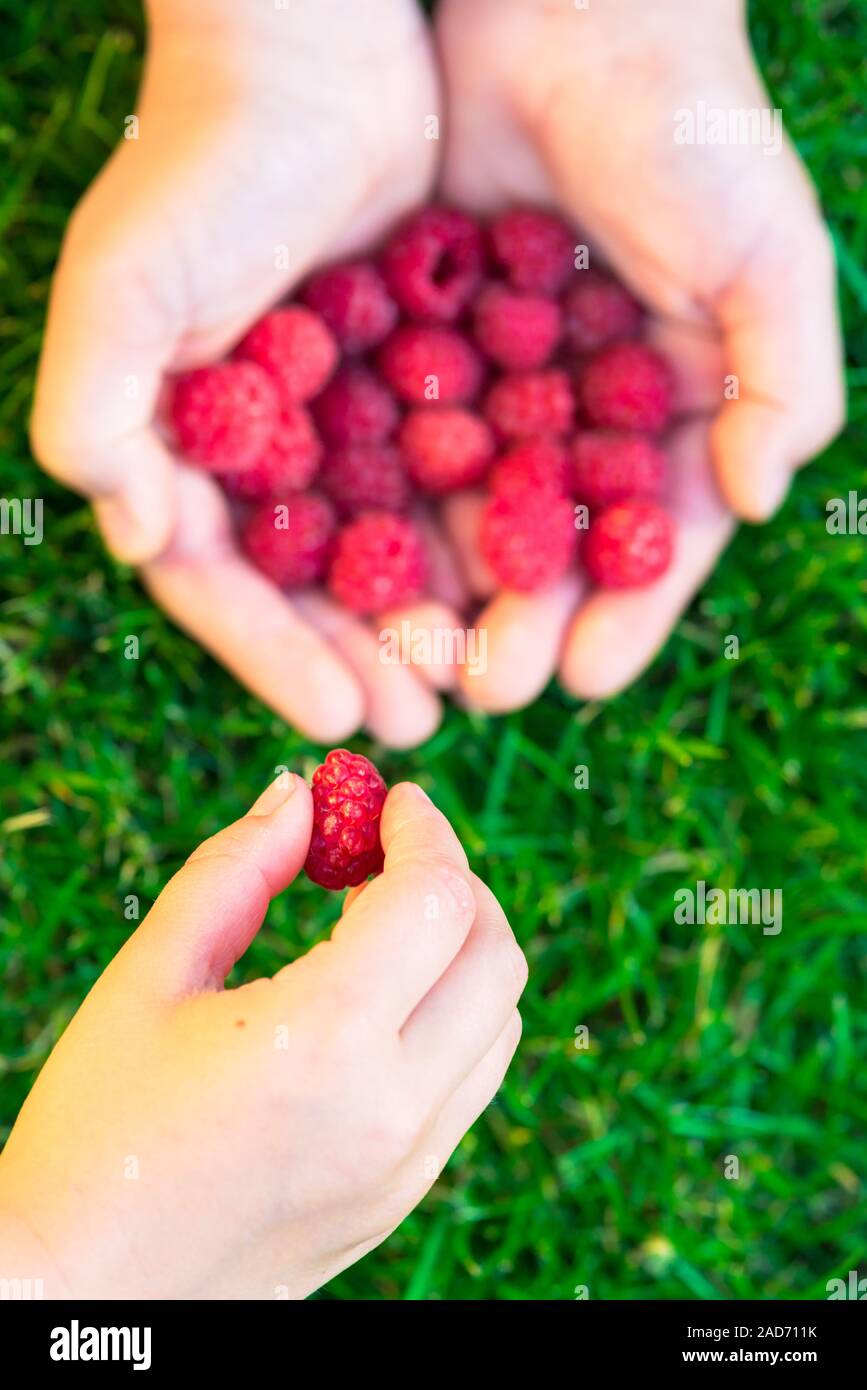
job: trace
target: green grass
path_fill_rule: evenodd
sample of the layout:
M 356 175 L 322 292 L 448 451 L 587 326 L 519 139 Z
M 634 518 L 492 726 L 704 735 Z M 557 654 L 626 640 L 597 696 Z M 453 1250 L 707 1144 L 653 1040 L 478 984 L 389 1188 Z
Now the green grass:
M 825 499 L 864 485 L 865 407 L 856 393 L 849 435 L 802 475 L 782 514 L 764 530 L 741 534 L 647 678 L 608 706 L 578 706 L 553 689 L 530 710 L 502 720 L 451 712 L 426 748 L 402 757 L 372 750 L 387 776 L 419 779 L 453 821 L 477 869 L 505 904 L 530 960 L 523 1045 L 500 1095 L 470 1133 L 423 1207 L 378 1251 L 329 1286 L 335 1298 L 569 1299 L 580 1284 L 595 1298 L 824 1297 L 826 1280 L 865 1263 L 864 1066 L 867 1014 L 863 989 L 867 796 L 867 538 L 829 538 L 823 524 Z M 43 496 L 47 539 L 37 548 L 0 536 L 2 719 L 0 730 L 0 888 L 6 901 L 0 937 L 0 1141 L 61 1029 L 129 931 L 122 900 L 134 892 L 146 907 L 193 845 L 243 809 L 279 762 L 310 770 L 319 751 L 288 731 L 172 627 L 127 573 L 106 561 L 85 505 L 34 471 L 23 434 L 51 270 L 68 211 L 106 156 L 133 98 L 142 50 L 141 20 L 131 0 L 85 0 L 61 12 L 46 0 L 0 1 L 0 158 L 9 170 L 0 190 L 0 496 Z M 838 246 L 853 389 L 867 382 L 867 204 L 863 174 L 867 129 L 858 108 L 867 44 L 867 13 L 850 4 L 767 0 L 752 7 L 753 32 L 774 95 L 819 185 Z M 672 892 L 701 877 L 717 885 L 784 887 L 784 929 L 774 938 L 754 927 L 692 928 L 672 922 Z M 276 903 L 240 974 L 275 970 L 322 935 L 335 908 L 305 882 Z M 721 659 L 723 636 L 739 635 L 740 661 Z M 140 636 L 141 660 L 123 660 L 123 637 Z M 590 766 L 590 789 L 573 789 L 575 765 Z M 740 1179 L 721 1176 L 727 1154 L 739 1156 Z M 591 1049 L 575 1050 L 574 1030 L 589 1027 Z

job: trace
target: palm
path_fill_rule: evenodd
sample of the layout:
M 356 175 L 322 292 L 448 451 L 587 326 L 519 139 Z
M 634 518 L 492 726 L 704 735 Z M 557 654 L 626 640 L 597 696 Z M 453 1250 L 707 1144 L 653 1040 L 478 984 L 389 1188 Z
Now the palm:
M 441 35 L 452 109 L 445 189 L 457 202 L 482 209 L 520 200 L 555 205 L 571 219 L 592 255 L 607 260 L 652 311 L 649 335 L 673 362 L 679 381 L 681 419 L 671 436 L 670 506 L 680 523 L 676 563 L 662 581 L 646 592 L 584 595 L 577 579 L 539 596 L 499 595 L 479 619 L 488 627 L 489 673 L 465 682 L 467 691 L 488 708 L 508 708 L 531 699 L 557 666 L 571 691 L 587 697 L 611 693 L 630 681 L 651 658 L 732 533 L 732 509 L 751 519 L 767 514 L 778 503 L 791 463 L 823 444 L 839 404 L 839 373 L 825 232 L 815 215 L 803 171 L 788 146 L 773 160 L 754 146 L 707 147 L 674 143 L 675 112 L 701 99 L 749 107 L 766 103 L 744 43 L 732 25 L 716 51 L 704 43 L 701 71 L 689 57 L 688 31 L 675 45 L 641 30 L 629 1 L 577 15 L 572 6 L 466 6 L 455 0 L 443 9 Z M 805 398 L 796 389 L 805 327 L 809 341 L 824 342 Z M 799 294 L 781 282 L 780 259 L 790 252 Z M 725 404 L 725 373 L 739 377 L 739 398 Z M 805 242 L 814 253 L 799 261 Z M 485 80 L 474 77 L 484 62 Z

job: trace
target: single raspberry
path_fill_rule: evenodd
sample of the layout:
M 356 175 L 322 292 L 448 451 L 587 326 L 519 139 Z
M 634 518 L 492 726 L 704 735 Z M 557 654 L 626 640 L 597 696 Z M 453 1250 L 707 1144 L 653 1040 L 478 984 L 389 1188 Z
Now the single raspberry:
M 599 427 L 656 434 L 667 424 L 672 411 L 673 381 L 669 365 L 656 352 L 639 342 L 623 341 L 602 348 L 589 359 L 579 376 L 578 385 L 580 402 L 591 424 Z
M 215 473 L 240 471 L 252 467 L 265 450 L 277 424 L 279 405 L 277 390 L 267 373 L 254 362 L 229 361 L 195 370 L 178 377 L 174 385 L 170 413 L 179 447 L 188 458 Z
M 577 548 L 574 508 L 571 501 L 552 490 L 535 491 L 521 490 L 510 493 L 495 493 L 489 499 L 482 514 L 479 537 L 482 556 L 498 580 L 508 588 L 526 591 L 553 584 L 570 567 Z
M 358 885 L 383 868 L 384 856 L 380 838 L 380 818 L 387 791 L 386 783 L 368 758 L 343 749 L 329 751 L 323 764 L 315 769 L 312 780 L 313 824 L 310 846 L 304 867 L 307 875 L 315 883 L 327 889 L 335 890 Z
M 448 208 L 429 206 L 411 216 L 397 231 L 385 247 L 381 262 L 384 275 L 393 296 L 408 315 L 430 322 L 445 323 L 453 322 L 470 301 L 481 281 L 484 264 L 484 245 L 480 228 L 469 216 Z
M 562 289 L 574 267 L 574 237 L 567 225 L 557 216 L 537 209 L 516 208 L 495 216 L 489 227 L 489 237 L 494 257 L 505 269 L 509 280 L 516 288 L 548 294 L 555 293 Z
M 545 369 L 540 371 L 505 375 L 496 382 L 485 399 L 483 407 L 485 416 L 499 434 L 505 437 L 524 438 L 535 435 L 558 434 L 567 432 L 571 426 L 574 408 L 574 398 L 567 373 L 558 369 Z
M 384 511 L 370 511 L 363 514 L 339 533 L 329 576 L 329 586 L 333 595 L 350 610 L 361 613 L 370 613 L 406 603 L 422 595 L 426 578 L 426 558 L 422 538 L 414 525 L 406 519 Z
M 382 443 L 360 443 L 333 450 L 327 455 L 321 471 L 320 480 L 322 486 L 344 516 L 352 516 L 363 510 L 378 509 L 389 511 L 401 511 L 408 505 L 410 494 L 409 480 L 401 453 L 395 446 Z
M 336 527 L 334 508 L 324 497 L 312 492 L 293 495 L 283 504 L 266 503 L 256 508 L 246 520 L 242 529 L 242 543 L 249 558 L 280 587 L 295 587 L 309 585 L 324 579 L 331 555 Z
M 476 300 L 474 308 L 474 333 L 476 342 L 485 354 L 503 368 L 511 370 L 527 370 L 543 366 L 550 358 L 559 340 L 562 326 L 562 317 L 559 305 L 549 297 L 524 293 L 500 284 L 492 284 L 484 288 Z
M 460 407 L 432 407 L 409 411 L 397 435 L 411 479 L 420 487 L 432 493 L 441 494 L 472 485 L 483 477 L 494 451 L 494 437 L 488 425 L 474 413 Z
M 583 555 L 588 574 L 598 584 L 609 588 L 622 589 L 647 585 L 660 577 L 669 567 L 673 554 L 675 532 L 674 521 L 663 508 L 654 502 L 643 500 L 630 500 L 610 505 L 592 520 L 584 544 Z
M 307 401 L 320 392 L 334 371 L 338 357 L 337 342 L 321 316 L 302 305 L 294 304 L 265 315 L 250 331 L 238 346 L 237 353 L 240 358 L 254 361 L 269 373 L 277 383 L 284 401 L 300 403 Z
M 315 274 L 307 283 L 301 294 L 303 302 L 320 314 L 334 335 L 343 352 L 349 354 L 366 351 L 380 344 L 396 326 L 399 311 L 375 265 L 368 261 L 357 261 L 329 267 Z
M 403 400 L 419 404 L 437 401 L 443 404 L 460 404 L 470 401 L 477 393 L 482 381 L 483 368 L 480 357 L 462 333 L 447 327 L 429 327 L 405 324 L 397 329 L 379 350 L 377 359 L 383 377 Z
M 244 500 L 256 501 L 306 489 L 316 474 L 322 452 L 322 446 L 309 414 L 303 406 L 287 402 L 280 409 L 276 427 L 269 444 L 253 466 L 243 471 L 226 474 L 221 480 L 228 495 Z
M 645 436 L 600 430 L 580 432 L 572 444 L 573 488 L 579 499 L 591 505 L 605 505 L 630 498 L 655 496 L 661 491 L 665 478 L 665 457 L 661 449 Z
M 564 335 L 567 343 L 575 352 L 591 352 L 616 340 L 631 338 L 638 332 L 643 317 L 640 305 L 620 283 L 607 275 L 587 270 L 580 273 L 575 281 L 567 290 L 563 299 Z
M 385 440 L 393 431 L 397 424 L 399 412 L 394 396 L 384 383 L 368 368 L 358 365 L 343 365 L 311 408 L 321 434 L 327 443 L 336 446 L 365 442 L 379 442 Z
M 571 492 L 571 483 L 569 454 L 563 442 L 549 437 L 534 437 L 519 442 L 502 454 L 490 472 L 488 485 L 493 494 L 512 494 L 523 491 L 552 491 L 564 497 Z

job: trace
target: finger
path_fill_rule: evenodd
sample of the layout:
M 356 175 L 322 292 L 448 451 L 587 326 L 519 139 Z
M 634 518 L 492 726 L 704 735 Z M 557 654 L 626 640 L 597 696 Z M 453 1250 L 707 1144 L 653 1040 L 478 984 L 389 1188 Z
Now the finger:
M 390 664 L 384 659 L 388 649 L 366 623 L 352 615 L 321 593 L 308 591 L 296 598 L 297 609 L 333 647 L 355 674 L 365 694 L 365 725 L 375 739 L 391 748 L 409 748 L 425 742 L 437 728 L 441 719 L 441 705 L 429 684 L 420 678 L 409 665 Z
M 247 562 L 234 543 L 225 501 L 213 481 L 203 474 L 178 465 L 179 516 L 177 529 L 168 550 L 143 568 L 143 578 L 152 596 L 183 629 L 203 645 L 249 689 L 295 728 L 316 741 L 333 745 L 349 737 L 364 720 L 364 698 L 361 686 L 341 656 L 296 611 L 289 599 Z
M 465 855 L 448 822 L 416 785 L 407 782 L 390 789 L 382 814 L 381 831 L 385 853 L 384 873 L 369 883 L 335 927 L 331 940 L 331 967 L 339 991 L 365 1001 L 365 1009 L 374 1017 L 384 1017 L 396 1032 L 461 949 L 477 912 Z
M 645 340 L 665 357 L 671 368 L 674 386 L 673 410 L 676 416 L 693 415 L 710 415 L 720 408 L 727 385 L 724 354 L 719 330 L 714 326 L 682 320 L 654 318 L 648 322 L 645 332 Z
M 449 1157 L 498 1092 L 520 1041 L 522 1028 L 520 1014 L 514 1010 L 499 1036 L 482 1059 L 449 1097 L 417 1147 L 415 1158 L 419 1166 L 419 1178 L 429 1180 L 443 1170 Z
M 441 1105 L 489 1051 L 512 1015 L 527 981 L 527 963 L 505 915 L 493 893 L 474 875 L 472 885 L 477 910 L 471 931 L 457 956 L 408 1019 L 401 1034 L 407 1059 L 417 1070 L 420 1081 L 436 1103 Z
M 521 708 L 530 703 L 541 693 L 555 672 L 570 619 L 585 590 L 585 582 L 579 574 L 571 572 L 550 588 L 529 593 L 503 590 L 481 612 L 476 622 L 478 656 L 474 666 L 468 663 L 459 671 L 459 687 L 471 704 L 491 712 L 501 712 Z
M 629 591 L 595 590 L 576 614 L 566 638 L 560 670 L 563 685 L 576 696 L 587 699 L 609 697 L 630 683 L 651 661 L 694 594 L 712 569 L 733 533 L 734 521 L 718 493 L 709 458 L 707 424 L 694 422 L 676 429 L 670 444 L 670 490 L 666 501 L 678 529 L 671 569 L 651 586 Z
M 487 500 L 486 494 L 478 491 L 462 491 L 447 497 L 442 504 L 443 525 L 468 588 L 475 597 L 485 599 L 497 590 L 498 586 L 496 579 L 481 556 L 479 545 L 479 534 L 481 515 Z
M 433 599 L 461 612 L 468 602 L 468 591 L 458 560 L 449 541 L 445 535 L 441 524 L 423 509 L 413 517 L 424 536 L 429 568 L 429 591 Z
M 270 900 L 288 886 L 300 871 L 308 852 L 312 827 L 312 798 L 306 784 L 294 774 L 282 773 L 244 817 L 203 842 L 166 886 L 142 924 L 117 957 L 116 967 L 130 973 L 138 990 L 173 998 L 218 988 L 259 929 Z
M 715 304 L 725 342 L 727 370 L 738 383 L 738 397 L 725 401 L 712 431 L 711 448 L 722 493 L 737 515 L 749 521 L 763 521 L 777 509 L 788 489 L 792 471 L 807 462 L 837 434 L 845 417 L 841 338 L 837 310 L 835 266 L 830 239 L 806 192 L 775 221 L 775 233 L 764 238 L 737 279 Z
M 432 600 L 424 600 L 412 606 L 388 611 L 378 618 L 380 650 L 385 664 L 410 666 L 436 690 L 449 690 L 455 685 L 458 662 L 466 657 L 466 633 L 453 609 L 442 603 Z

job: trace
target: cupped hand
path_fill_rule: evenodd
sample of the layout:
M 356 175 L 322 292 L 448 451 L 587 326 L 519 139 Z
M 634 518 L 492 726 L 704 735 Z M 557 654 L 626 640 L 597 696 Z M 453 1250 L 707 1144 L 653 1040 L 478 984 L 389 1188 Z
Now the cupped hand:
M 222 495 L 213 480 L 178 461 L 154 423 L 166 374 L 215 360 L 234 344 L 249 325 L 315 265 L 374 245 L 405 209 L 426 198 L 435 175 L 436 142 L 425 138 L 425 118 L 437 109 L 437 87 L 425 20 L 411 0 L 385 0 L 373 10 L 337 0 L 318 0 L 316 5 L 241 7 L 229 0 L 152 0 L 149 51 L 135 123 L 72 217 L 54 281 L 32 425 L 33 452 L 48 471 L 91 498 L 107 545 L 119 559 L 139 565 L 153 595 L 172 617 L 288 721 L 324 744 L 341 741 L 363 722 L 382 741 L 399 746 L 420 742 L 434 730 L 441 714 L 433 682 L 408 666 L 383 666 L 373 631 L 323 598 L 298 607 L 249 565 L 236 544 Z
M 487 670 L 466 670 L 463 687 L 469 699 L 490 710 L 512 709 L 534 699 L 557 668 L 564 686 L 581 698 L 606 697 L 629 683 L 651 660 L 732 534 L 736 518 L 761 522 L 781 504 L 794 471 L 827 444 L 841 426 L 844 404 L 833 254 L 814 191 L 791 145 L 768 125 L 766 143 L 678 143 L 674 133 L 714 107 L 729 111 L 770 107 L 751 54 L 742 5 L 736 0 L 669 0 L 649 7 L 643 0 L 611 0 L 581 8 L 569 0 L 442 0 L 437 25 L 449 114 L 444 191 L 457 204 L 482 211 L 522 201 L 558 208 L 576 227 L 576 243 L 591 247 L 591 264 L 608 263 L 651 311 L 650 339 L 670 358 L 679 379 L 678 421 L 672 433 L 669 505 L 680 527 L 675 560 L 667 576 L 645 591 L 588 593 L 577 576 L 535 596 L 501 592 L 484 607 L 477 622 L 487 629 Z M 479 499 L 463 498 L 449 509 L 452 535 L 469 558 L 479 596 L 486 597 L 491 584 L 473 551 Z
M 313 815 L 309 788 L 285 773 L 243 818 L 203 843 L 165 888 L 153 908 L 97 983 L 44 1066 L 0 1157 L 0 1278 L 42 1278 L 45 1297 L 268 1299 L 305 1296 L 384 1239 L 430 1188 L 458 1142 L 497 1091 L 521 1035 L 516 1006 L 526 979 L 525 961 L 494 895 L 472 872 L 450 825 L 418 787 L 404 783 L 390 790 L 381 819 L 385 871 L 362 889 L 351 890 L 332 937 L 272 976 L 227 990 L 223 980 L 260 927 L 268 902 L 297 876 L 308 852 Z

